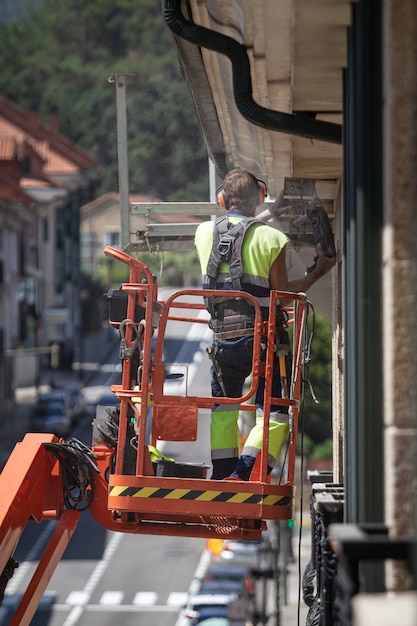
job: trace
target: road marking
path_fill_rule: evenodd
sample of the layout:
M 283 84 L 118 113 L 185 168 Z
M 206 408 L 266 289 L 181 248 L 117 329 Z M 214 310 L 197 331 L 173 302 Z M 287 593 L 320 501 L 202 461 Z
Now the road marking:
M 132 604 L 139 607 L 148 607 L 156 605 L 158 597 L 157 591 L 140 591 L 135 594 Z M 73 590 L 68 596 L 65 601 L 65 605 L 75 606 L 76 605 L 86 605 L 88 602 L 88 594 L 84 591 Z M 106 591 L 103 594 L 99 602 L 100 606 L 105 604 L 112 605 L 121 604 L 124 594 L 122 591 Z M 184 606 L 188 597 L 188 592 L 170 592 L 166 602 L 167 606 L 178 607 Z
M 140 592 L 136 593 L 135 598 L 134 596 L 133 604 L 137 606 L 151 606 L 156 604 L 157 596 L 156 592 L 149 591 L 147 592 Z
M 84 591 L 79 591 L 73 590 L 68 596 L 65 602 L 66 604 L 71 605 L 77 606 L 78 605 L 83 605 L 87 603 L 88 601 L 88 594 Z
M 118 614 L 125 613 L 178 613 L 178 606 L 161 605 L 142 606 L 131 604 L 105 605 L 97 604 L 87 604 L 82 609 L 82 613 L 97 612 L 108 612 L 106 613 L 114 612 Z M 66 604 L 53 604 L 53 612 L 67 612 L 71 608 Z
M 124 595 L 123 591 L 105 591 L 99 600 L 99 604 L 108 606 L 111 605 L 120 605 L 123 599 Z
M 114 532 L 111 536 L 111 538 L 105 549 L 102 559 L 97 564 L 85 586 L 84 591 L 85 595 L 83 604 L 75 605 L 64 622 L 62 626 L 73 626 L 77 624 L 83 613 L 85 608 L 98 584 L 104 574 L 110 563 L 112 558 L 123 538 L 123 534 Z
M 187 601 L 188 596 L 188 592 L 171 592 L 168 597 L 167 601 L 167 605 L 179 608 L 185 605 Z

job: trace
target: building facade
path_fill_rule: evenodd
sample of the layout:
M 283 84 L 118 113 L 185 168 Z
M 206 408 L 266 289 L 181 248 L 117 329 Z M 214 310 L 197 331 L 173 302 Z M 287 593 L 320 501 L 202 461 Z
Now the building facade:
M 2 223 L 1 234 L 1 258 L 2 276 L 0 333 L 1 337 L 1 393 L 12 402 L 14 389 L 20 385 L 37 384 L 42 364 L 48 363 L 48 350 L 53 342 L 60 345 L 60 365 L 64 366 L 72 357 L 80 324 L 79 210 L 82 204 L 93 197 L 98 176 L 95 161 L 59 133 L 55 117 L 48 126 L 40 122 L 36 114 L 28 113 L 4 98 L 0 98 L 0 206 Z

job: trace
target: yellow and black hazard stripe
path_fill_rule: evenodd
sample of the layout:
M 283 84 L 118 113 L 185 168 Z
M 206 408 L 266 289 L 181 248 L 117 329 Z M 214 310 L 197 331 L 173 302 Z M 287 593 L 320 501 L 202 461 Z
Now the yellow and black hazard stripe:
M 154 499 L 177 500 L 235 503 L 276 506 L 285 506 L 289 505 L 291 501 L 291 497 L 287 496 L 266 494 L 260 494 L 241 492 L 233 492 L 209 490 L 173 489 L 145 487 L 143 488 L 124 486 L 110 486 L 109 491 L 109 497 L 149 498 Z

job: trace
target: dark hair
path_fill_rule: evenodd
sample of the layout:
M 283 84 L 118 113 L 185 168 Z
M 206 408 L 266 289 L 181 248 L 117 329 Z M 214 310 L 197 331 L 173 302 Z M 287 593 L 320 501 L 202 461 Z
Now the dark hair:
M 239 168 L 236 168 L 228 172 L 223 181 L 222 188 L 227 200 L 228 211 L 234 209 L 246 214 L 252 215 L 255 209 L 259 204 L 260 193 L 258 180 L 254 175 L 247 171 Z

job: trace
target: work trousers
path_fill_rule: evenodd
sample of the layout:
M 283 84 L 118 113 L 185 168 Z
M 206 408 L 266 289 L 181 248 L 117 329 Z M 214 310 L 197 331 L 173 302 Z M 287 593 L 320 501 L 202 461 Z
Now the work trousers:
M 214 344 L 214 353 L 217 364 L 221 371 L 221 378 L 225 392 L 223 393 L 222 386 L 214 366 L 211 367 L 211 383 L 212 395 L 219 398 L 225 395 L 229 397 L 242 397 L 245 379 L 250 375 L 252 368 L 253 334 L 235 339 L 221 340 Z M 238 424 L 239 405 L 223 404 L 219 402 L 213 406 L 211 416 L 211 453 L 213 462 L 222 463 L 233 471 L 234 463 L 238 460 L 240 435 Z M 288 417 L 288 406 L 271 405 L 270 417 L 268 456 L 268 466 L 273 467 L 287 438 L 289 432 Z M 256 416 L 256 423 L 250 432 L 243 449 L 242 454 L 256 457 L 262 446 L 263 432 L 263 411 L 265 379 L 260 377 L 255 396 Z M 272 397 L 281 398 L 281 382 L 277 357 L 274 363 L 272 386 Z M 289 345 L 288 333 L 283 329 L 279 329 L 279 343 Z M 289 371 L 287 366 L 287 378 L 289 383 Z

